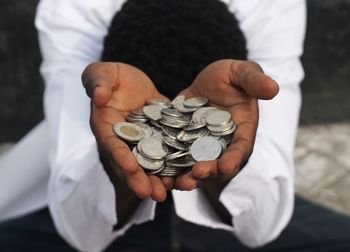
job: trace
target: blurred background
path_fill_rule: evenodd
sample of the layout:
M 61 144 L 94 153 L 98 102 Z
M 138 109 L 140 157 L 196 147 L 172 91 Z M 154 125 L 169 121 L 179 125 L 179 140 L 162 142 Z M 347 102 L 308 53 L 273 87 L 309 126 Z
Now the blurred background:
M 305 47 L 305 52 L 302 58 L 306 74 L 305 78 L 302 84 L 303 100 L 303 107 L 301 113 L 300 128 L 296 148 L 295 157 L 297 166 L 296 175 L 296 190 L 299 195 L 346 214 L 350 215 L 350 75 L 350 25 L 349 21 L 350 13 L 350 0 L 308 0 L 308 26 Z M 34 26 L 34 20 L 35 10 L 38 0 L 0 0 L 0 75 L 1 79 L 0 106 L 0 155 L 7 150 L 43 118 L 42 97 L 44 85 L 39 73 L 40 57 L 36 32 Z

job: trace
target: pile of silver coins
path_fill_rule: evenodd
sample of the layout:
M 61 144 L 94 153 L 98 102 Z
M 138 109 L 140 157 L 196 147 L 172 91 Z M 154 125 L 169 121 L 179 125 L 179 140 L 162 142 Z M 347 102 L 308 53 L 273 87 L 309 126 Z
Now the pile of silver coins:
M 126 122 L 119 122 L 114 125 L 113 129 L 117 136 L 127 142 L 141 167 L 149 174 L 156 174 L 159 176 L 176 176 L 185 173 L 190 170 L 193 165 L 200 161 L 216 160 L 226 149 L 231 140 L 236 127 L 229 112 L 214 107 L 206 106 L 208 99 L 204 97 L 196 97 L 187 99 L 183 96 L 178 96 L 173 101 L 158 99 L 150 101 L 149 104 L 140 109 L 130 112 L 126 118 Z

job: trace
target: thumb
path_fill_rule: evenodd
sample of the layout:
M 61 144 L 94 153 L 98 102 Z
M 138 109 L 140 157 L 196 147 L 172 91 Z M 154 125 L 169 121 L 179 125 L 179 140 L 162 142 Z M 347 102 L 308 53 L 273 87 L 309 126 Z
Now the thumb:
M 114 69 L 118 70 L 119 66 L 116 64 L 113 65 L 109 63 L 92 63 L 86 67 L 82 74 L 82 82 L 87 94 L 92 100 L 94 104 L 98 107 L 105 106 L 110 99 L 112 94 L 112 89 L 113 89 L 112 85 L 116 85 L 114 79 L 117 74 L 117 77 L 119 72 Z
M 257 99 L 267 100 L 271 99 L 277 95 L 279 91 L 279 87 L 276 81 L 264 74 L 260 66 L 253 62 L 240 62 L 241 66 L 238 66 L 241 71 L 236 72 L 236 77 L 233 81 L 233 86 L 237 86 L 242 89 L 248 95 Z M 238 67 L 233 65 L 232 63 L 232 68 Z M 236 71 L 235 69 L 231 70 Z

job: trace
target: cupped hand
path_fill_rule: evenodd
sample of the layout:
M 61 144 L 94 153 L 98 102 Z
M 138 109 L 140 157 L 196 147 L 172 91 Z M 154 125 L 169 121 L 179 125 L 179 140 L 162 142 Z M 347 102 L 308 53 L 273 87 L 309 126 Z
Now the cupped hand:
M 159 93 L 149 78 L 140 70 L 127 64 L 102 62 L 89 65 L 84 71 L 82 77 L 82 81 L 88 95 L 91 99 L 91 109 L 90 124 L 98 144 L 101 157 L 107 161 L 111 171 L 107 172 L 109 176 L 115 176 L 120 180 L 121 179 L 126 182 L 129 188 L 140 198 L 144 198 L 150 196 L 157 201 L 164 201 L 166 197 L 166 187 L 171 188 L 173 181 L 167 177 L 164 184 L 157 176 L 145 174 L 144 170 L 139 166 L 136 159 L 125 142 L 118 138 L 113 131 L 113 124 L 124 121 L 128 113 L 133 110 L 141 108 L 151 99 L 166 98 Z M 110 179 L 114 181 L 113 177 Z
M 182 190 L 190 190 L 195 188 L 207 178 L 212 178 L 227 181 L 234 177 L 252 154 L 259 117 L 257 99 L 272 99 L 278 92 L 279 88 L 277 83 L 272 79 L 263 73 L 262 68 L 256 63 L 247 61 L 229 60 L 219 60 L 209 65 L 201 72 L 190 86 L 180 93 L 188 98 L 199 96 L 208 98 L 209 102 L 209 106 L 214 106 L 226 110 L 231 113 L 232 118 L 236 125 L 236 130 L 226 151 L 218 160 L 210 161 L 202 161 L 194 165 L 189 173 L 177 177 L 175 181 L 175 188 Z

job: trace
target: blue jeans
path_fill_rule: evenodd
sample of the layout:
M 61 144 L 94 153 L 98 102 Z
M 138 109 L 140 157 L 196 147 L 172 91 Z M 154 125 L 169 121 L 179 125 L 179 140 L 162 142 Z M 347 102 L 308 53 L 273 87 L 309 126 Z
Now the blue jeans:
M 106 251 L 132 252 L 161 251 L 243 251 L 276 251 L 289 252 L 293 251 L 310 252 L 350 252 L 350 218 L 306 201 L 299 197 L 296 197 L 294 214 L 291 221 L 280 237 L 273 242 L 263 247 L 253 250 L 244 246 L 230 234 L 224 231 L 211 229 L 199 226 L 186 222 L 175 216 L 173 204 L 171 199 L 157 206 L 156 217 L 155 221 L 132 227 L 126 234 L 115 241 Z M 6 222 L 0 224 L 0 251 L 75 251 L 57 234 L 47 208 L 19 219 Z

